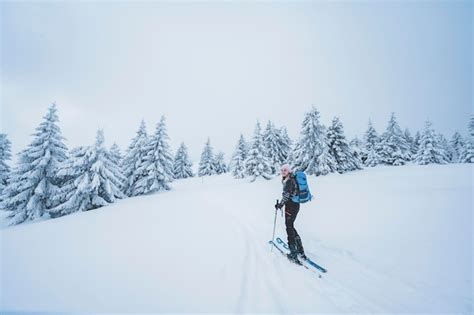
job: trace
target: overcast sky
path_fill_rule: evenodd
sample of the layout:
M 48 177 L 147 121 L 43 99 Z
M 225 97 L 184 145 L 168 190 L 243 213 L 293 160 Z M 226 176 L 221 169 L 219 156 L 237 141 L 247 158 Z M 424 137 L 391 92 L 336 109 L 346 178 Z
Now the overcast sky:
M 286 125 L 292 138 L 298 136 L 303 115 L 313 105 L 320 110 L 323 123 L 329 124 L 333 116 L 339 116 L 349 137 L 363 134 L 370 117 L 379 133 L 385 128 L 391 112 L 396 112 L 400 125 L 415 131 L 422 128 L 426 119 L 432 120 L 435 128 L 450 137 L 456 129 L 467 135 L 468 116 L 473 112 L 472 75 L 472 3 L 468 1 L 376 2 L 248 3 L 236 1 L 232 3 L 197 3 L 133 2 L 43 3 L 1 3 L 1 132 L 7 133 L 15 154 L 32 141 L 31 135 L 53 101 L 58 105 L 60 125 L 68 147 L 93 144 L 97 128 L 103 128 L 108 146 L 115 141 L 124 150 L 139 127 L 141 119 L 145 119 L 149 133 L 153 133 L 161 115 L 166 115 L 168 131 L 174 150 L 182 140 L 188 145 L 192 159 L 198 160 L 207 136 L 216 150 L 223 150 L 229 159 L 241 132 L 249 139 L 258 119 L 264 126 L 269 118 L 279 126 Z

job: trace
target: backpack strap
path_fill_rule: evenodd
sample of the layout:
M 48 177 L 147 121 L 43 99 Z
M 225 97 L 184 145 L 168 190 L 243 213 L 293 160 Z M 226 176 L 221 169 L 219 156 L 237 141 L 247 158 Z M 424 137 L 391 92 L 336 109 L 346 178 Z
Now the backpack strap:
M 291 176 L 291 180 L 292 180 L 294 186 L 294 190 L 292 196 L 292 197 L 294 196 L 298 196 L 300 192 L 299 190 L 299 186 L 297 181 L 296 178 L 296 174 L 293 173 Z

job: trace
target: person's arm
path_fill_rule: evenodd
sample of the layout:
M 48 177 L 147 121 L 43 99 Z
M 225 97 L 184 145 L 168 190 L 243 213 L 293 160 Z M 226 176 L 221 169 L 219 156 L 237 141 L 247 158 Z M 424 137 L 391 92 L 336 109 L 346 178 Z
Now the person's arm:
M 277 208 L 281 208 L 290 200 L 294 190 L 293 183 L 293 181 L 290 177 L 285 183 L 282 194 L 282 199 L 279 204 Z

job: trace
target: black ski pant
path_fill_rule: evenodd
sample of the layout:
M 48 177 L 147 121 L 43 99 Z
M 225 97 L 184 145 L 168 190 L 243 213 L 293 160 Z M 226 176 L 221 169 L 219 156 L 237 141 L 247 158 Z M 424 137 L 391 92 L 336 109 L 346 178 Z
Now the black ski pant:
M 285 222 L 287 235 L 288 245 L 292 253 L 297 253 L 304 254 L 304 250 L 303 248 L 301 239 L 294 227 L 295 220 L 300 208 L 300 204 L 289 200 L 285 205 Z

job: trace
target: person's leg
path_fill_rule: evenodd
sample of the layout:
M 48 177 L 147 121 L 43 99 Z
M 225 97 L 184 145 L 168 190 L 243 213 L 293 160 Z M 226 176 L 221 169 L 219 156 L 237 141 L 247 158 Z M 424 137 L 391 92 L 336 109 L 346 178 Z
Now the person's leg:
M 294 227 L 294 221 L 293 223 L 294 235 L 295 243 L 297 250 L 298 254 L 300 254 L 304 256 L 304 250 L 301 239 L 297 231 Z M 296 209 L 295 220 L 296 218 L 297 213 L 298 215 L 300 205 L 299 204 L 295 204 L 297 205 Z
M 297 253 L 296 235 L 297 235 L 296 231 L 294 227 L 294 222 L 299 209 L 298 208 L 299 204 L 294 203 L 290 201 L 286 204 L 285 209 L 285 222 L 287 234 L 288 245 L 292 254 Z
M 297 233 L 295 237 L 296 243 L 296 245 L 298 254 L 302 255 L 302 256 L 306 257 L 304 251 L 304 250 L 300 236 Z

